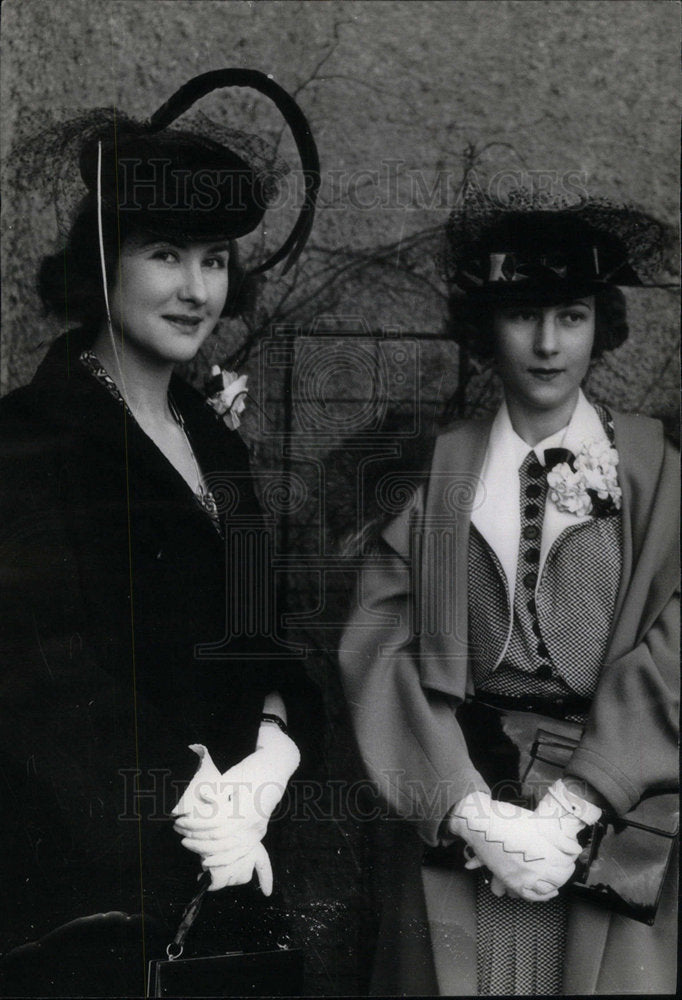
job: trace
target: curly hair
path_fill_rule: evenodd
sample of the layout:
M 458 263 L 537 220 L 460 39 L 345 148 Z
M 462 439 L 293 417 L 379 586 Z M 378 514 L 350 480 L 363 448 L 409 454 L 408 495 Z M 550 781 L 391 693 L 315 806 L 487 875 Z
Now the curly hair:
M 38 292 L 46 310 L 67 321 L 76 320 L 89 329 L 96 329 L 104 322 L 106 314 L 102 288 L 96 200 L 87 198 L 76 216 L 63 249 L 42 259 L 38 272 L 37 282 Z M 253 307 L 258 281 L 249 275 L 241 265 L 236 241 L 232 239 L 229 243 L 228 274 L 228 293 L 221 316 L 234 317 L 248 313 Z M 116 274 L 120 247 L 131 238 L 145 237 L 145 230 L 131 227 L 124 217 L 105 212 L 102 218 L 105 267 L 108 275 Z
M 452 295 L 450 299 L 450 331 L 455 341 L 468 349 L 471 355 L 482 360 L 493 359 L 495 346 L 494 327 L 495 310 L 500 304 L 487 300 L 483 301 L 466 296 Z M 620 288 L 614 285 L 606 285 L 594 292 L 595 302 L 595 335 L 592 353 L 594 359 L 598 358 L 606 351 L 612 350 L 623 344 L 628 336 L 627 310 L 625 298 Z

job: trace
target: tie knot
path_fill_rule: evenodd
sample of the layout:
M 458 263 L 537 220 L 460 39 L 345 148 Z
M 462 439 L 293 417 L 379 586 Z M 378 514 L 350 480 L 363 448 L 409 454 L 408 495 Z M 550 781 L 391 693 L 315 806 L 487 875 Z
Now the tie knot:
M 573 464 L 575 457 L 573 453 L 568 449 L 559 447 L 555 448 L 546 449 L 544 454 L 546 471 L 549 471 L 559 464 L 564 463 L 568 463 L 573 469 Z
M 571 451 L 565 448 L 547 448 L 544 453 L 544 466 L 540 461 L 533 450 L 529 451 L 519 468 L 519 473 L 534 479 L 538 479 L 542 474 L 550 471 L 557 465 L 563 463 L 568 463 L 572 469 L 575 457 Z

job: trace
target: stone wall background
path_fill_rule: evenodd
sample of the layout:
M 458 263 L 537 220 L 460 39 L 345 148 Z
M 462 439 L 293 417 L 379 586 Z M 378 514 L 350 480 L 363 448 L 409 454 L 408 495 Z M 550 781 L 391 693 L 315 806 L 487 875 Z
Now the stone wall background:
M 537 184 L 541 170 L 555 192 L 577 177 L 586 192 L 634 201 L 675 228 L 678 208 L 679 4 L 642 0 L 547 0 L 543 2 L 390 0 L 386 2 L 252 2 L 235 0 L 4 0 L 2 26 L 3 282 L 0 372 L 3 393 L 28 380 L 59 326 L 43 316 L 34 291 L 37 262 L 59 245 L 52 191 L 28 171 L 13 169 L 12 145 L 44 124 L 95 106 L 113 105 L 144 119 L 178 87 L 198 72 L 229 65 L 260 68 L 297 95 L 317 138 L 324 170 L 316 228 L 300 265 L 286 278 L 270 275 L 255 326 L 224 325 L 189 374 L 200 381 L 209 363 L 238 350 L 251 332 L 255 341 L 246 363 L 257 405 L 248 408 L 243 426 L 264 500 L 277 529 L 276 570 L 292 636 L 307 650 L 306 663 L 325 693 L 328 710 L 328 774 L 350 786 L 363 777 L 340 694 L 334 652 L 352 590 L 354 563 L 339 558 L 338 541 L 348 526 L 362 527 L 369 491 L 383 469 L 413 463 L 457 383 L 458 349 L 446 338 L 447 300 L 433 257 L 466 164 L 489 181 L 504 171 Z M 356 815 L 325 808 L 318 823 L 299 824 L 291 840 L 285 884 L 295 938 L 306 949 L 309 992 L 328 995 L 365 993 L 376 914 L 374 848 L 383 835 L 377 824 L 360 818 Z M 674 288 L 629 294 L 632 335 L 627 345 L 594 369 L 589 386 L 597 399 L 661 416 L 674 434 L 678 410 L 678 291 Z M 266 102 L 241 91 L 205 101 L 207 112 L 238 127 L 266 132 L 296 168 L 295 151 Z M 482 375 L 470 385 L 470 408 L 489 409 L 496 394 Z M 290 201 L 269 222 L 270 241 L 294 218 Z M 260 234 L 247 246 L 247 255 L 261 253 Z M 671 254 L 666 280 L 678 280 Z

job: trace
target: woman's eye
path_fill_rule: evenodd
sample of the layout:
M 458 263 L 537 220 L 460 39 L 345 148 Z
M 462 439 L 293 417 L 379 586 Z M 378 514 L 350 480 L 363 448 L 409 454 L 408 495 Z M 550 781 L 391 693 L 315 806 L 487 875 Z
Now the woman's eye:
M 227 258 L 219 256 L 207 257 L 203 265 L 211 269 L 225 269 L 227 266 Z
M 511 322 L 520 323 L 525 323 L 532 322 L 535 318 L 536 314 L 528 310 L 518 310 L 507 313 L 507 317 Z
M 562 319 L 567 325 L 574 326 L 586 321 L 587 317 L 586 314 L 580 311 L 569 311 L 569 312 L 562 314 Z
M 172 263 L 178 260 L 177 252 L 167 249 L 159 249 L 152 254 L 152 259 L 159 260 L 168 263 Z

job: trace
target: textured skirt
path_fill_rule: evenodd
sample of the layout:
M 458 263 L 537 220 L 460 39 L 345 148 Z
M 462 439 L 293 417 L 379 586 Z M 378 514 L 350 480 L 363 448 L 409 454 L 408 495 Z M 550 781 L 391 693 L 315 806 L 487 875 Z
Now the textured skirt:
M 477 922 L 477 959 L 478 993 L 485 996 L 495 995 L 548 996 L 561 994 L 568 913 L 568 903 L 561 895 L 543 903 L 534 903 L 505 896 L 500 898 L 493 895 L 483 874 L 478 872 L 476 904 Z

